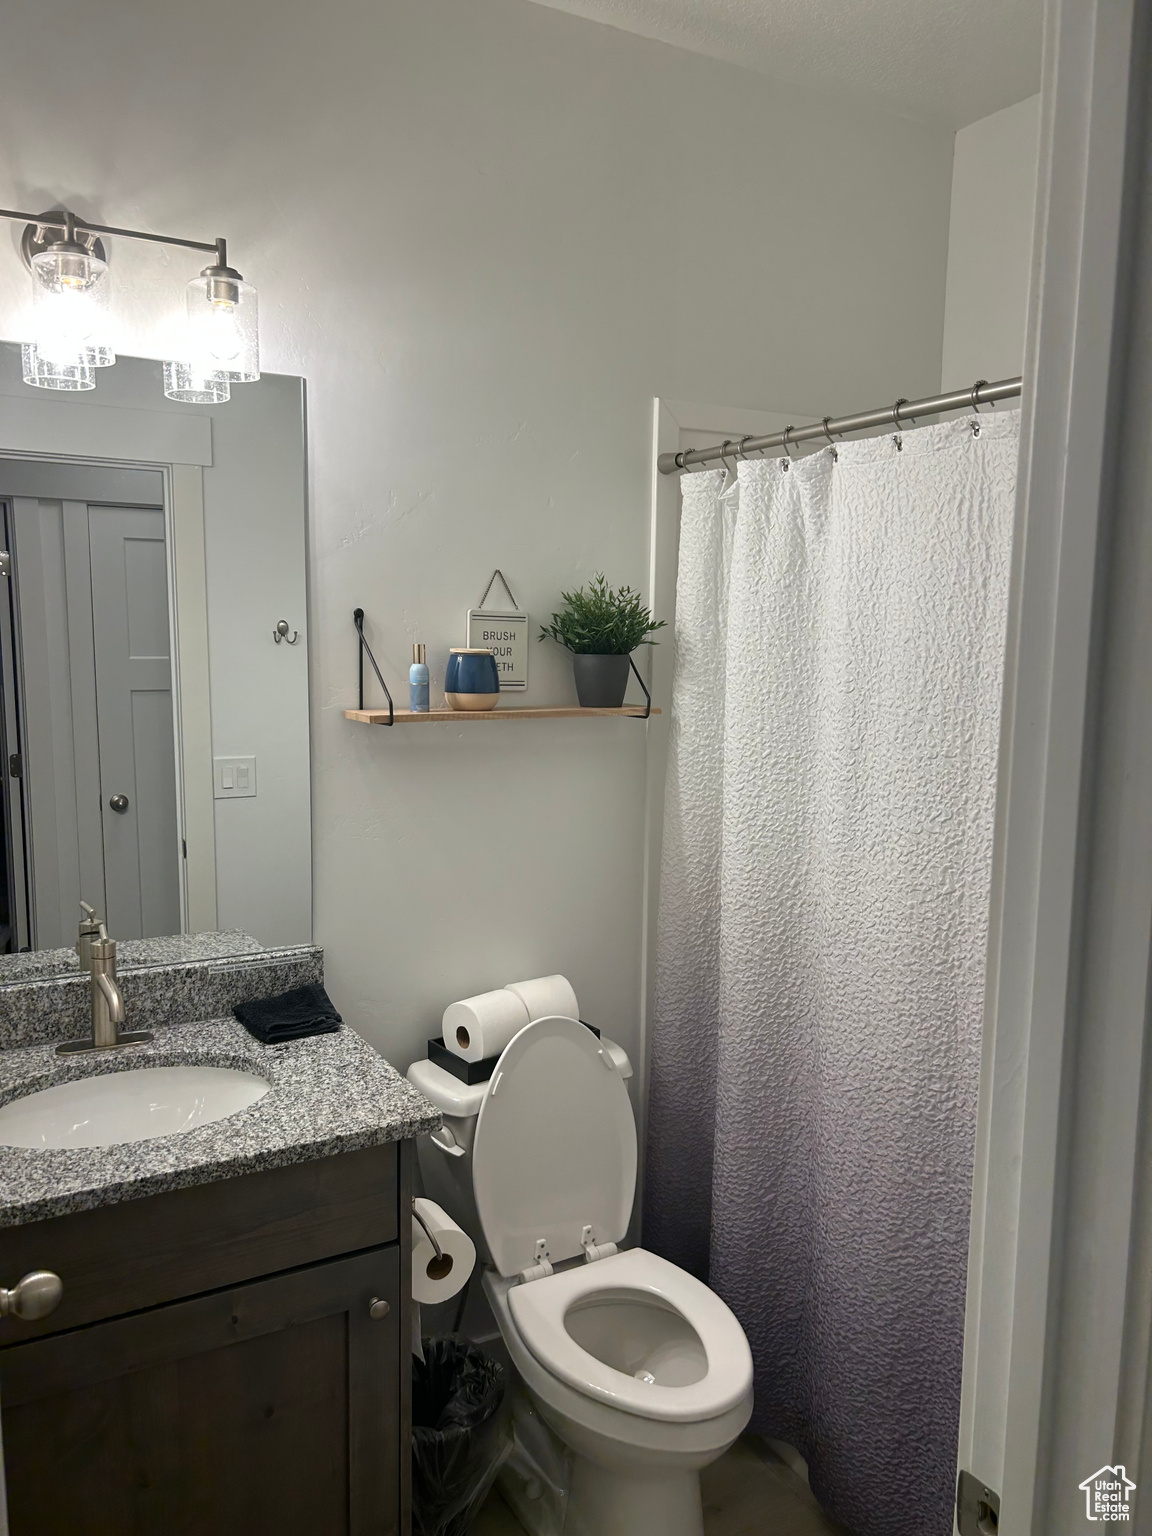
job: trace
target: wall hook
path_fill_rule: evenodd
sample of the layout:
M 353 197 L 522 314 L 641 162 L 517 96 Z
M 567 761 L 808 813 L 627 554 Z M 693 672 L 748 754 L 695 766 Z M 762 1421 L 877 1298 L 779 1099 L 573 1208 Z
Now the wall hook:
M 300 637 L 298 631 L 293 631 L 289 639 L 289 623 L 284 619 L 280 619 L 275 626 L 273 633 L 274 642 L 279 644 L 283 641 L 290 645 L 295 645 Z

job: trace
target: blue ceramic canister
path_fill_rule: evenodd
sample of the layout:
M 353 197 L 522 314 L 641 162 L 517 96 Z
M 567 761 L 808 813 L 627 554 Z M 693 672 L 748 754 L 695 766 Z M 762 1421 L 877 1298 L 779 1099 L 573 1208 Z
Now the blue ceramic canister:
M 499 676 L 495 657 L 489 649 L 453 648 L 450 652 L 445 674 L 445 699 L 451 709 L 463 711 L 487 711 L 495 708 L 499 701 Z

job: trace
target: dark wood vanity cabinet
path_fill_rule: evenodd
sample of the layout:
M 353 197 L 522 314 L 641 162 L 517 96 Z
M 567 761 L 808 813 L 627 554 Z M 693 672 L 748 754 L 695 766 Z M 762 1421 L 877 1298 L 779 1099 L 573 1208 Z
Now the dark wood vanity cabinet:
M 40 1323 L 0 1322 L 0 1389 L 11 1536 L 400 1536 L 408 1530 L 408 1224 L 398 1219 L 406 1194 L 409 1148 L 392 1145 L 0 1231 L 0 1279 L 10 1285 L 31 1268 L 52 1269 L 64 1283 L 61 1307 Z

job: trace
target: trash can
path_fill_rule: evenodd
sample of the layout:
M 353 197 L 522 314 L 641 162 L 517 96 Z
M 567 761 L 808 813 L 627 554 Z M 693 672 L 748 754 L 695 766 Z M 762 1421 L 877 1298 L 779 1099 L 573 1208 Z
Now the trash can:
M 504 1396 L 504 1371 L 476 1347 L 455 1338 L 423 1340 L 424 1361 L 413 1358 L 412 1423 L 412 1536 L 465 1536 L 510 1448 L 501 1407 Z

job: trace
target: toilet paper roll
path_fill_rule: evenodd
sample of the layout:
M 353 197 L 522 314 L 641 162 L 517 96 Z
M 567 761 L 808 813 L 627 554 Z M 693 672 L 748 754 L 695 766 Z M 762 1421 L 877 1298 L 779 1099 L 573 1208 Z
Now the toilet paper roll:
M 554 975 L 507 984 L 505 990 L 519 998 L 526 1008 L 531 1021 L 546 1017 L 559 1016 L 579 1020 L 579 1007 L 575 993 L 567 978 L 562 975 Z
M 414 1215 L 412 1223 L 412 1297 L 417 1304 L 433 1304 L 450 1299 L 462 1289 L 475 1266 L 476 1250 L 470 1238 L 437 1204 L 423 1197 L 417 1197 L 413 1202 L 414 1209 L 442 1249 L 439 1257 L 428 1235 Z
M 516 1033 L 529 1022 L 528 1010 L 521 1000 L 504 988 L 451 1003 L 444 1013 L 442 1023 L 444 1044 L 450 1051 L 468 1061 L 478 1061 L 501 1053 Z

